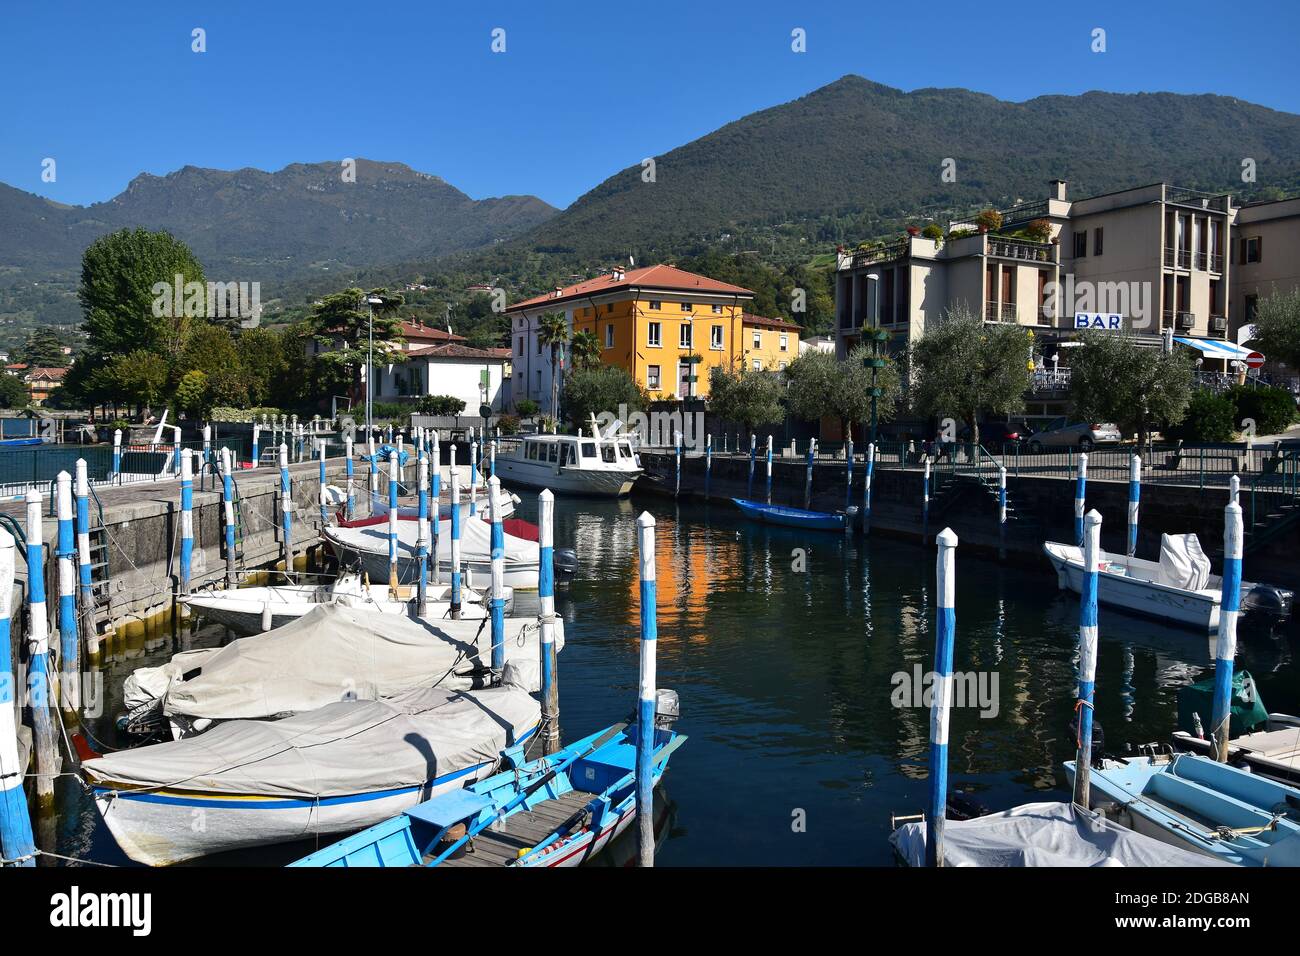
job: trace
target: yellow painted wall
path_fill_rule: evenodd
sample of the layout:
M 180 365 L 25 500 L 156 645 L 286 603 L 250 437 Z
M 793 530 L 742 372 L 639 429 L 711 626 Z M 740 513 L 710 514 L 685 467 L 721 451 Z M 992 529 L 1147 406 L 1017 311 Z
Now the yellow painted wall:
M 761 361 L 763 370 L 778 370 L 782 363 L 790 364 L 799 354 L 799 333 L 793 329 L 781 330 L 765 327 L 745 325 L 743 332 L 744 367 L 751 368 L 754 359 Z M 754 335 L 756 331 L 760 336 L 760 348 L 754 349 Z M 780 344 L 782 334 L 786 336 L 787 342 L 786 350 L 781 351 Z

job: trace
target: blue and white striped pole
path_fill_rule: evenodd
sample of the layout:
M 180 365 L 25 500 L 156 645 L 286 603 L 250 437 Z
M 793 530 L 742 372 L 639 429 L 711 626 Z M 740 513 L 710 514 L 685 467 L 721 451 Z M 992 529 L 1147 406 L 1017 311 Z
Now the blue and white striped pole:
M 773 438 L 770 433 L 767 437 L 766 450 L 766 484 L 765 499 L 767 504 L 771 504 L 772 500 L 773 456 Z
M 251 468 L 257 468 L 260 461 L 260 425 L 254 423 L 252 430 L 252 441 Z
M 94 618 L 95 603 L 94 599 L 89 539 L 90 531 L 89 502 L 90 490 L 87 461 L 79 458 L 76 464 L 76 509 L 79 573 L 80 607 L 89 663 L 93 666 L 100 663 L 99 641 Z
M 368 436 L 367 443 L 369 470 L 368 481 L 370 500 L 370 514 L 374 515 L 374 503 L 377 499 L 378 495 L 379 468 L 377 463 L 375 441 L 373 433 Z
M 1081 549 L 1084 545 L 1084 527 L 1087 471 L 1088 457 L 1086 453 L 1080 453 L 1078 457 L 1076 484 L 1074 503 L 1076 539 L 1077 544 Z
M 23 786 L 25 767 L 20 765 L 18 755 L 14 676 L 17 672 L 11 651 L 11 621 L 16 559 L 15 538 L 7 531 L 0 527 L 0 854 L 10 865 L 34 867 L 35 846 L 26 796 Z
M 489 477 L 493 478 L 497 477 L 496 472 L 496 460 L 498 444 L 497 439 L 494 438 L 490 443 L 489 452 Z
M 1130 470 L 1128 508 L 1127 549 L 1127 556 L 1131 558 L 1135 556 L 1138 536 L 1140 492 L 1141 484 L 1141 457 L 1135 454 L 1131 457 Z
M 346 499 L 346 519 L 352 521 L 355 515 L 355 488 L 353 439 L 350 435 L 345 438 Z
M 640 567 L 640 611 L 641 633 L 637 744 L 635 782 L 639 861 L 640 867 L 653 867 L 655 846 L 653 827 L 653 758 L 655 734 L 657 622 L 656 605 L 655 520 L 649 513 L 643 512 L 637 520 Z
M 1090 805 L 1090 771 L 1092 755 L 1093 702 L 1094 698 L 1098 634 L 1098 583 L 1099 579 L 1101 516 L 1095 509 L 1084 516 L 1083 567 L 1081 590 L 1079 636 L 1079 658 L 1077 714 L 1077 748 L 1075 782 L 1073 803 L 1087 809 Z
M 876 453 L 876 446 L 874 442 L 868 444 L 864 484 L 863 507 L 863 535 L 869 534 L 871 521 L 872 491 Z
M 756 437 L 751 431 L 750 440 L 750 456 L 746 499 L 752 499 L 752 493 L 756 461 Z
M 59 599 L 58 614 L 60 638 L 61 679 L 60 686 L 63 711 L 75 717 L 80 707 L 80 647 L 76 607 L 76 554 L 74 526 L 73 485 L 72 475 L 62 470 L 56 478 L 57 506 L 57 560 Z
M 45 570 L 42 521 L 43 497 L 40 491 L 33 489 L 26 493 L 26 529 L 29 607 L 29 630 L 28 637 L 29 659 L 28 701 L 33 723 L 33 742 L 36 752 L 38 813 L 47 812 L 53 806 L 53 783 L 56 772 L 56 743 L 51 715 L 51 680 L 48 657 L 48 617 L 45 592 Z
M 235 517 L 233 499 L 233 484 L 231 452 L 224 446 L 221 450 L 221 467 L 223 491 L 223 505 L 224 531 L 226 547 L 226 588 L 233 589 L 236 585 L 236 552 Z
M 281 522 L 282 526 L 282 550 L 285 575 L 289 574 L 293 571 L 292 534 L 292 515 L 293 507 L 292 486 L 289 471 L 289 450 L 287 444 L 281 443 L 279 450 Z
M 477 508 L 478 470 L 480 449 L 478 439 L 474 438 L 470 450 L 471 455 L 470 490 L 470 505 L 469 512 L 471 516 L 477 515 Z
M 432 534 L 432 583 L 440 584 L 440 561 L 438 553 L 441 517 L 441 486 L 439 437 L 436 429 L 431 429 L 431 456 L 432 472 L 431 476 Z
M 705 496 L 706 500 L 711 497 L 711 477 L 713 450 L 712 434 L 706 435 L 705 462 Z
M 813 473 L 817 442 L 815 438 L 810 440 L 808 449 L 806 455 L 806 469 L 804 503 L 804 509 L 810 508 L 813 479 Z
M 212 427 L 210 423 L 205 423 L 203 430 L 203 442 L 202 451 L 204 464 L 211 464 L 212 460 L 211 448 L 212 446 Z
M 854 452 L 852 435 L 850 434 L 847 439 L 846 452 L 846 509 L 851 505 L 852 499 L 853 465 L 854 463 Z
M 399 477 L 398 453 L 393 449 L 389 454 L 388 519 L 389 587 L 393 599 L 398 599 L 399 523 L 398 489 Z
M 927 817 L 926 862 L 929 867 L 943 867 L 944 851 L 943 843 L 946 815 L 949 721 L 953 690 L 952 674 L 955 638 L 955 552 L 959 539 L 951 528 L 945 528 L 937 537 L 938 552 L 936 562 L 937 593 L 935 662 L 930 719 L 930 803 Z
M 418 460 L 418 548 L 417 615 L 423 619 L 428 613 L 427 601 L 428 562 L 430 527 L 428 482 L 428 462 L 425 452 L 421 448 Z
M 999 558 L 1004 560 L 1006 556 L 1007 516 L 1007 470 L 1004 465 L 999 467 L 999 489 L 998 493 L 999 509 Z
M 405 486 L 405 468 L 404 470 L 405 444 L 403 435 L 400 431 L 397 435 L 398 469 L 399 482 Z
M 674 430 L 674 445 L 675 475 L 674 498 L 679 497 L 680 493 L 681 479 L 682 453 L 682 441 L 680 432 Z
M 1242 508 L 1235 502 L 1230 502 L 1225 510 L 1224 545 L 1224 559 L 1221 602 L 1217 639 L 1211 739 L 1213 743 L 1215 760 L 1226 763 L 1230 736 L 1230 712 L 1241 588 L 1243 539 Z
M 114 432 L 112 459 L 112 475 L 115 479 L 120 478 L 121 472 L 122 442 L 122 430 L 117 428 Z
M 554 494 L 545 488 L 538 497 L 539 551 L 539 610 L 541 669 L 541 702 L 543 722 L 542 739 L 543 756 L 556 752 L 560 747 L 558 694 L 554 634 L 555 608 L 554 600 L 553 541 Z
M 460 513 L 460 493 L 459 476 L 454 467 L 455 445 L 451 445 L 453 466 L 450 473 L 451 491 L 451 538 L 450 549 L 452 594 L 450 611 L 452 619 L 459 620 L 461 616 L 461 578 L 460 555 L 461 550 L 460 531 L 461 518 Z
M 180 578 L 180 592 L 182 596 L 189 596 L 191 588 L 193 544 L 193 469 L 192 452 L 188 449 L 184 449 L 181 454 L 181 483 L 180 487 L 181 507 Z M 182 615 L 188 614 L 188 605 L 182 604 Z M 85 585 L 83 581 L 83 595 Z
M 318 493 L 321 525 L 322 529 L 329 524 L 326 466 L 327 445 L 325 438 L 320 438 L 319 443 L 319 483 Z
M 488 481 L 488 492 L 491 527 L 490 547 L 491 589 L 490 607 L 491 615 L 491 658 L 494 683 L 499 683 L 504 665 L 504 536 L 500 481 L 494 477 Z
M 927 455 L 924 464 L 923 487 L 923 527 L 922 531 L 923 545 L 928 542 L 928 518 L 930 494 L 931 462 Z

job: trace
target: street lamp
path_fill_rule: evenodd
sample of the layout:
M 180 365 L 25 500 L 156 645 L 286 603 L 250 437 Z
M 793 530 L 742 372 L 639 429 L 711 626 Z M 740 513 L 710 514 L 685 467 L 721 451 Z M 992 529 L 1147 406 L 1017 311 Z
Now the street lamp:
M 366 300 L 368 305 L 368 357 L 366 371 L 365 416 L 367 438 L 373 434 L 372 410 L 373 342 L 373 306 L 383 304 L 383 299 L 374 295 L 369 295 Z

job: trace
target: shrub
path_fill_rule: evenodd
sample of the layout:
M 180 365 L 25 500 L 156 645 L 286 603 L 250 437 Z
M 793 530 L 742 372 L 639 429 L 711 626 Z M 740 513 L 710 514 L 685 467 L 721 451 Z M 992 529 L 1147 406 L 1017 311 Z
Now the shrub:
M 532 418 L 536 416 L 540 410 L 540 405 L 536 401 L 526 398 L 517 400 L 514 404 L 515 412 L 520 418 Z
M 1028 224 L 1024 231 L 1027 237 L 1038 242 L 1047 242 L 1051 236 L 1051 223 L 1046 219 L 1039 218 L 1032 221 Z
M 1233 399 L 1228 395 L 1202 390 L 1195 390 L 1191 398 L 1185 416 L 1178 425 L 1166 427 L 1163 431 L 1165 438 L 1196 442 L 1223 442 L 1232 440 L 1235 432 Z
M 1238 430 L 1242 429 L 1244 420 L 1253 419 L 1255 423 L 1255 434 L 1260 435 L 1276 434 L 1285 431 L 1296 419 L 1296 406 L 1294 398 L 1288 390 L 1279 388 L 1253 388 L 1245 386 L 1235 386 L 1230 390 L 1229 395 L 1235 407 L 1235 425 Z
M 466 402 L 453 396 L 443 395 L 422 397 L 416 404 L 417 410 L 422 414 L 441 417 L 457 417 L 465 410 Z
M 933 240 L 937 242 L 942 242 L 943 238 L 943 228 L 936 223 L 930 223 L 921 230 L 921 235 L 925 238 Z
M 518 433 L 520 424 L 519 417 L 512 415 L 507 414 L 497 417 L 496 425 L 502 435 L 514 435 Z
M 976 216 L 975 220 L 978 226 L 987 231 L 994 232 L 1001 228 L 1003 222 L 1003 218 L 999 212 L 990 208 L 982 211 Z
M 282 409 L 271 407 L 258 407 L 243 409 L 226 406 L 216 406 L 210 410 L 207 417 L 210 421 L 221 422 L 244 423 L 260 422 L 264 415 L 269 419 L 279 417 L 285 413 Z

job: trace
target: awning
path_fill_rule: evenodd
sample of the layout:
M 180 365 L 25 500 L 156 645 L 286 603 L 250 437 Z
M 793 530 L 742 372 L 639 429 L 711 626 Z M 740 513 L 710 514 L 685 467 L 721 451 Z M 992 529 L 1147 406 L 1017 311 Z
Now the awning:
M 1239 360 L 1244 362 L 1248 357 L 1258 354 L 1255 350 L 1238 345 L 1226 340 L 1212 339 L 1185 338 L 1175 336 L 1174 341 L 1198 350 L 1208 357 L 1227 360 Z

